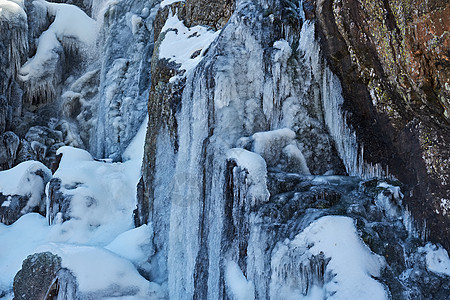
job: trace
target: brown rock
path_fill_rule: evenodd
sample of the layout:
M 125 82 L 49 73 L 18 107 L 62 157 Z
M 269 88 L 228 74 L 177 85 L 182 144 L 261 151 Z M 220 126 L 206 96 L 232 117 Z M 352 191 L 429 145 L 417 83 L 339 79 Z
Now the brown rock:
M 341 79 L 345 101 L 345 108 L 350 114 L 348 121 L 357 132 L 359 142 L 364 144 L 366 162 L 379 163 L 388 168 L 391 173 L 406 184 L 406 202 L 419 224 L 425 223 L 432 241 L 441 242 L 448 249 L 450 244 L 450 151 L 449 52 L 450 4 L 446 1 L 391 0 L 377 1 L 335 0 L 316 0 L 316 13 L 318 20 L 318 31 L 325 55 L 333 70 Z

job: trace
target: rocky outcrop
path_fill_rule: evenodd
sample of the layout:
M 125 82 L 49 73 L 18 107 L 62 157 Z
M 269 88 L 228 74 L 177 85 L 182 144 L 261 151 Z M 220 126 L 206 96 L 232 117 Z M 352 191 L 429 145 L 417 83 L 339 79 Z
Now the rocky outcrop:
M 14 300 L 40 300 L 63 299 L 76 299 L 77 289 L 77 282 L 75 276 L 68 269 L 61 267 L 61 257 L 50 252 L 45 252 L 41 253 L 36 253 L 27 257 L 22 264 L 22 269 L 16 275 L 14 279 Z
M 34 254 L 29 256 L 23 261 L 21 270 L 16 275 L 14 279 L 14 299 L 52 299 L 48 297 L 48 293 L 58 270 L 61 268 L 61 258 L 49 252 Z
M 364 160 L 373 163 L 379 163 L 406 185 L 406 202 L 421 227 L 425 227 L 430 239 L 450 247 L 449 240 L 445 238 L 450 234 L 450 146 L 449 86 L 450 82 L 449 63 L 449 26 L 450 6 L 447 1 L 388 0 L 384 1 L 319 0 L 306 2 L 305 7 L 310 18 L 317 17 L 318 28 L 317 33 L 321 39 L 324 53 L 333 70 L 339 77 L 342 83 L 348 122 L 356 132 L 359 143 L 364 145 Z
M 40 163 L 35 161 L 29 161 L 20 164 L 12 169 L 0 173 L 0 222 L 9 225 L 13 223 L 26 213 L 35 212 L 45 215 L 45 186 L 50 181 L 51 175 L 50 170 Z
M 170 14 L 176 13 L 179 19 L 183 21 L 187 27 L 198 25 L 209 26 L 217 30 L 223 27 L 231 16 L 234 8 L 234 0 L 228 0 L 224 2 L 216 1 L 188 1 L 184 2 L 176 2 L 159 10 L 155 18 L 154 25 L 154 31 L 155 47 L 152 58 L 151 65 L 151 83 L 148 106 L 149 120 L 145 148 L 144 165 L 148 166 L 143 169 L 143 174 L 142 179 L 139 184 L 138 205 L 135 215 L 136 225 L 141 225 L 147 223 L 148 219 L 148 212 L 153 210 L 152 205 L 154 189 L 153 185 L 156 154 L 156 149 L 157 139 L 163 127 L 167 129 L 171 138 L 174 150 L 178 148 L 177 141 L 177 121 L 174 114 L 179 110 L 181 103 L 181 97 L 185 84 L 185 79 L 170 82 L 171 78 L 178 74 L 183 74 L 179 64 L 170 61 L 164 58 L 159 58 L 159 48 L 165 34 L 161 34 L 161 30 Z

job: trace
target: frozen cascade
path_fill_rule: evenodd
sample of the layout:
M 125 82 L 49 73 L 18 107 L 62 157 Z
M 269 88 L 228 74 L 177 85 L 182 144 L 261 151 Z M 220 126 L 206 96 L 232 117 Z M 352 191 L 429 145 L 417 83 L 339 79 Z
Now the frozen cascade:
M 153 50 L 153 21 L 155 17 L 157 1 L 145 1 L 129 0 L 119 2 L 113 1 L 105 2 L 102 8 L 98 2 L 93 9 L 98 12 L 97 20 L 102 24 L 100 32 L 100 50 L 101 54 L 100 67 L 100 81 L 98 95 L 97 117 L 90 142 L 90 152 L 97 157 L 110 157 L 119 161 L 121 153 L 131 140 L 145 117 L 150 83 L 150 61 Z
M 43 185 L 50 180 L 46 188 L 46 219 L 36 214 L 26 214 L 11 226 L 0 224 L 0 240 L 18 251 L 0 250 L 0 298 L 11 296 L 14 274 L 27 254 L 48 250 L 61 258 L 62 265 L 46 294 L 50 294 L 58 283 L 63 283 L 57 298 L 109 299 L 406 299 L 432 295 L 437 299 L 447 294 L 450 261 L 446 252 L 438 246 L 423 243 L 402 203 L 403 196 L 398 182 L 386 176 L 379 167 L 365 164 L 363 149 L 346 121 L 340 82 L 327 66 L 315 35 L 315 22 L 304 17 L 302 0 L 236 0 L 231 17 L 223 28 L 215 30 L 200 24 L 183 22 L 183 8 L 203 1 L 73 0 L 91 17 L 76 9 L 88 23 L 98 26 L 99 31 L 91 55 L 97 59 L 82 57 L 84 64 L 57 87 L 63 94 L 52 90 L 54 86 L 33 88 L 26 94 L 54 92 L 63 119 L 50 126 L 53 132 L 37 125 L 27 132 L 29 148 L 43 159 L 50 150 L 59 155 L 58 168 L 54 174 L 36 162 L 47 174 L 41 179 L 32 167 L 22 178 L 34 177 L 33 191 L 0 190 L 0 212 L 10 207 L 15 199 L 32 197 L 24 212 L 43 203 Z M 58 9 L 72 7 L 39 0 L 27 4 L 24 12 L 34 12 L 33 27 L 27 36 L 48 42 L 50 51 L 58 56 L 54 75 L 58 76 L 65 51 L 81 54 L 73 47 L 76 39 L 55 27 Z M 37 54 L 23 66 L 22 75 L 27 80 L 39 55 L 40 42 L 27 41 L 28 45 Z M 148 101 L 149 117 L 145 141 L 146 120 L 132 141 L 145 115 Z M 154 42 L 153 24 L 161 24 L 161 33 Z M 48 24 L 40 18 L 48 13 L 56 17 Z M 13 55 L 23 65 L 23 49 Z M 91 152 L 70 147 L 54 148 L 63 144 L 86 148 Z M 22 1 L 0 1 L 1 6 Z M 24 172 L 25 163 L 12 172 Z M 46 144 L 52 133 L 56 143 Z M 11 178 L 6 170 L 0 177 Z
M 389 239 L 395 240 L 398 235 L 407 234 L 395 203 L 391 208 L 393 188 L 372 183 L 369 179 L 384 175 L 378 166 L 366 165 L 363 158 L 363 145 L 357 145 L 356 137 L 347 124 L 341 107 L 343 100 L 339 81 L 326 65 L 314 36 L 314 22 L 303 20 L 302 2 L 289 1 L 289 11 L 297 13 L 296 17 L 284 23 L 276 12 L 284 12 L 280 2 L 254 1 L 236 1 L 235 12 L 194 69 L 187 73 L 181 100 L 172 117 L 167 117 L 164 110 L 149 115 L 159 118 L 149 130 L 148 139 L 155 142 L 156 162 L 150 164 L 150 183 L 153 187 L 142 194 L 149 199 L 149 219 L 157 228 L 154 236 L 156 252 L 150 260 L 160 271 L 155 273 L 159 280 L 167 278 L 169 299 L 205 299 L 254 297 L 258 299 L 288 299 L 298 296 L 342 299 L 374 295 L 374 299 L 388 299 L 388 294 L 403 295 L 404 291 L 381 279 L 381 271 L 386 269 L 386 263 L 380 255 L 392 249 L 370 243 L 371 250 L 361 242 L 358 232 L 369 235 L 388 225 L 393 232 Z M 356 279 L 358 288 L 352 292 L 344 270 L 339 267 L 346 258 L 328 248 L 337 238 L 351 242 L 358 259 L 347 269 L 360 276 Z M 187 46 L 172 34 L 162 35 L 162 43 Z M 311 238 L 316 231 L 326 233 L 323 240 Z M 265 162 L 265 172 L 256 171 L 260 161 Z M 392 243 L 411 252 L 410 244 Z M 336 233 L 330 235 L 331 224 L 336 224 Z M 177 123 L 176 134 L 170 132 L 173 123 Z M 393 219 L 394 225 L 382 223 L 387 219 Z M 326 217 L 343 213 L 349 217 Z M 170 84 L 183 79 L 171 77 Z M 267 18 L 263 16 L 264 12 L 274 12 Z M 410 284 L 412 279 L 402 279 L 403 283 Z M 172 182 L 171 186 L 160 186 L 164 182 Z M 230 280 L 231 273 L 240 279 Z M 400 282 L 397 272 L 394 282 Z
M 338 173 L 343 171 L 339 161 L 333 158 L 334 151 L 321 116 L 319 97 L 313 102 L 309 101 L 310 86 L 295 84 L 288 74 L 292 72 L 304 72 L 302 64 L 285 64 L 293 51 L 286 40 L 279 39 L 268 52 L 264 50 L 273 38 L 263 35 L 265 22 L 257 5 L 247 2 L 237 2 L 236 12 L 213 44 L 205 57 L 187 80 L 182 99 L 181 110 L 177 116 L 178 121 L 179 151 L 176 157 L 174 179 L 186 173 L 193 180 L 179 188 L 178 195 L 172 195 L 168 237 L 168 277 L 170 297 L 177 298 L 205 297 L 214 298 L 223 293 L 223 278 L 221 257 L 227 257 L 219 231 L 226 236 L 229 226 L 235 227 L 224 213 L 226 200 L 222 193 L 225 183 L 226 161 L 226 150 L 238 144 L 239 138 L 251 135 L 256 132 L 286 128 L 288 140 L 281 149 L 289 144 L 289 140 L 297 138 L 294 149 L 298 150 L 306 162 L 296 172 L 324 173 L 331 170 Z M 262 151 L 265 158 L 270 159 L 270 152 L 275 153 L 279 149 L 262 149 L 264 143 L 270 144 L 279 141 L 261 133 L 252 137 L 256 141 L 253 151 Z M 245 257 L 238 251 L 229 259 L 238 259 L 241 267 L 245 270 Z M 240 216 L 232 216 L 236 220 L 248 220 L 252 205 Z M 167 201 L 155 193 L 153 207 L 160 206 L 159 201 Z M 157 163 L 154 173 L 168 172 L 159 168 Z M 311 131 L 315 132 L 315 141 L 308 139 Z M 266 54 L 270 59 L 265 66 L 263 58 Z M 196 286 L 200 282 L 208 282 L 207 286 Z M 265 68 L 272 68 L 272 72 L 266 73 Z M 326 163 L 317 164 L 315 159 Z M 178 206 L 179 201 L 188 202 Z M 252 15 L 249 21 L 245 15 Z M 185 195 L 180 201 L 179 194 Z M 241 250 L 247 248 L 242 243 Z M 228 47 L 233 40 L 233 47 Z M 292 106 L 297 109 L 292 113 Z M 149 215 L 156 216 L 156 211 Z M 307 80 L 312 81 L 311 74 Z M 245 62 L 244 68 L 240 62 Z
M 27 16 L 22 5 L 16 2 L 5 0 L 0 1 L 0 36 L 2 37 L 0 40 L 0 127 L 0 133 L 4 132 L 8 125 L 12 120 L 13 115 L 20 115 L 22 108 L 21 102 L 16 99 L 22 97 L 21 91 L 17 82 L 17 72 L 25 59 L 28 51 L 28 31 Z
M 1 70 L 7 78 L 16 78 L 17 70 L 21 67 L 22 61 L 28 50 L 28 31 L 27 16 L 22 6 L 12 1 L 1 0 L 0 3 L 0 22 L 1 26 L 0 33 L 2 37 L 1 45 L 2 53 Z M 6 92 L 6 87 L 2 85 L 0 88 L 0 92 L 5 95 Z
M 70 57 L 71 52 L 79 55 L 78 51 L 85 54 L 84 48 L 92 47 L 96 38 L 95 26 L 94 21 L 77 7 L 71 5 L 50 3 L 46 1 L 41 0 L 33 2 L 33 6 L 39 7 L 45 11 L 48 16 L 55 18 L 51 25 L 40 35 L 37 47 L 36 54 L 25 63 L 21 68 L 19 72 L 19 78 L 24 83 L 26 102 L 32 105 L 37 105 L 54 101 L 58 94 L 63 79 L 64 67 L 74 57 Z M 71 25 L 74 23 L 80 24 L 76 28 Z

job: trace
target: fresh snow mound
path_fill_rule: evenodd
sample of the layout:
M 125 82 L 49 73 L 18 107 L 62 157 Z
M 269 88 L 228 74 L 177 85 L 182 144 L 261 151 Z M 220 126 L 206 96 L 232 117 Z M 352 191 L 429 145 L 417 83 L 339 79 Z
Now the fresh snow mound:
M 65 242 L 68 238 L 71 242 L 84 243 L 96 243 L 107 244 L 117 235 L 133 227 L 132 217 L 136 202 L 136 188 L 140 175 L 140 160 L 137 164 L 133 159 L 124 163 L 107 163 L 94 160 L 87 151 L 66 146 L 59 149 L 57 153 L 62 155 L 59 167 L 53 177 L 61 179 L 61 192 L 72 197 L 70 201 L 70 220 L 61 224 L 65 237 L 61 237 Z
M 383 258 L 371 252 L 365 244 L 361 241 L 356 229 L 352 218 L 341 216 L 325 216 L 313 222 L 293 239 L 278 244 L 274 251 L 272 262 L 271 298 L 276 299 L 280 298 L 293 299 L 309 299 L 313 294 L 319 296 L 320 299 L 372 299 L 377 300 L 389 298 L 383 285 L 372 278 L 380 276 L 380 271 L 385 263 Z M 310 289 L 307 295 L 302 295 L 302 286 L 295 286 L 302 283 L 301 279 L 297 281 L 292 277 L 299 277 L 297 268 L 299 264 L 308 265 L 311 257 L 322 254 L 330 259 L 324 271 L 323 287 L 315 286 Z M 318 288 L 322 288 L 322 293 L 319 292 Z M 309 276 L 319 276 L 313 273 Z M 316 283 L 322 281 L 318 279 Z
M 270 195 L 267 189 L 267 168 L 265 160 L 258 154 L 244 149 L 238 148 L 232 148 L 227 151 L 227 156 L 228 160 L 233 160 L 237 165 L 243 169 L 247 170 L 248 174 L 247 178 L 247 182 L 249 186 L 248 195 L 252 201 L 252 205 L 255 204 L 254 202 L 257 198 L 266 201 L 268 200 Z
M 0 22 L 4 21 L 16 23 L 17 22 L 22 22 L 27 20 L 27 16 L 23 8 L 23 1 L 15 0 L 17 1 L 0 0 Z
M 0 171 L 0 192 L 4 195 L 13 195 L 28 196 L 29 200 L 26 207 L 24 208 L 24 212 L 26 212 L 28 208 L 38 206 L 44 193 L 45 183 L 52 177 L 51 171 L 43 164 L 37 161 L 26 161 L 18 165 L 11 169 L 3 171 Z
M 151 251 L 152 240 L 151 240 L 153 233 L 151 227 L 148 225 L 143 225 L 137 228 L 132 229 L 121 234 L 108 245 L 105 248 L 137 264 L 145 262 L 149 255 Z
M 248 300 L 255 299 L 255 288 L 253 283 L 248 281 L 242 272 L 238 264 L 232 261 L 228 261 L 226 266 L 225 275 L 225 281 L 231 295 L 233 295 L 235 300 Z
M 281 143 L 283 146 L 287 146 L 296 136 L 295 132 L 288 128 L 282 128 L 284 129 L 272 130 L 274 131 L 258 132 L 252 135 L 253 143 L 253 151 L 260 154 L 264 157 L 272 155 L 268 154 L 271 152 L 273 148 L 279 148 Z
M 21 268 L 23 260 L 29 255 L 35 252 L 35 248 L 47 239 L 48 233 L 50 228 L 47 224 L 46 219 L 37 213 L 30 213 L 24 215 L 11 225 L 8 226 L 0 223 L 0 243 L 3 247 L 0 247 L 0 291 L 5 291 L 12 290 L 14 276 Z
M 50 26 L 40 37 L 38 41 L 38 47 L 35 55 L 25 63 L 25 64 L 20 70 L 20 77 L 22 81 L 26 81 L 40 78 L 49 72 L 54 72 L 59 55 L 62 51 L 62 47 L 61 43 L 65 38 L 74 39 L 85 46 L 91 45 L 95 42 L 97 35 L 97 29 L 96 22 L 88 16 L 79 8 L 73 5 L 57 3 L 51 3 L 41 0 L 35 0 L 32 5 L 39 5 L 43 6 L 47 9 L 47 13 L 55 18 L 53 22 Z M 73 44 L 73 48 L 77 48 L 81 45 Z
M 420 249 L 426 253 L 426 264 L 428 270 L 438 274 L 443 275 L 450 276 L 450 261 L 449 256 L 447 252 L 444 248 L 429 243 Z
M 132 263 L 105 249 L 95 247 L 68 245 L 60 245 L 51 243 L 38 248 L 36 252 L 42 252 L 49 251 L 62 257 L 62 266 L 67 268 L 73 272 L 76 277 L 81 292 L 105 291 L 117 289 L 122 290 L 129 290 L 134 295 L 143 297 L 149 293 L 149 282 L 142 277 L 137 271 Z
M 136 135 L 132 140 L 127 148 L 122 155 L 122 156 L 125 161 L 134 160 L 138 162 L 139 163 L 141 163 L 144 155 L 145 138 L 147 129 L 148 121 L 148 115 L 147 115 L 140 127 Z
M 117 295 L 124 295 L 123 299 L 163 299 L 163 294 L 158 284 L 147 281 L 137 273 L 136 266 L 143 267 L 151 250 L 152 228 L 147 225 L 132 229 L 132 212 L 135 206 L 136 185 L 139 179 L 142 157 L 142 153 L 132 153 L 138 145 L 143 145 L 146 136 L 141 134 L 137 136 L 128 149 L 130 155 L 125 163 L 107 163 L 95 161 L 89 153 L 83 150 L 65 146 L 60 148 L 57 153 L 62 155 L 59 167 L 54 176 L 62 180 L 61 189 L 66 195 L 73 194 L 71 203 L 75 217 L 65 222 L 48 225 L 47 219 L 36 213 L 25 214 L 13 224 L 8 226 L 0 223 L 0 243 L 7 247 L 0 247 L 0 292 L 12 293 L 14 275 L 20 270 L 23 260 L 29 255 L 37 252 L 50 251 L 61 256 L 64 265 L 77 275 L 81 289 L 92 299 L 117 298 Z M 0 172 L 0 191 L 4 194 L 27 194 L 27 177 L 33 183 L 35 171 L 40 170 L 51 178 L 51 172 L 40 162 L 29 161 L 21 164 L 12 169 Z M 118 292 L 112 296 L 111 291 Z M 90 203 L 90 208 L 85 206 Z

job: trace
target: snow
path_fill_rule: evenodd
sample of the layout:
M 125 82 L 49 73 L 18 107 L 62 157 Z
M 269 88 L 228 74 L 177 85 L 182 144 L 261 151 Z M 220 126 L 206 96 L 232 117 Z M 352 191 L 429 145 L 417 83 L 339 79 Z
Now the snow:
M 232 160 L 240 167 L 248 171 L 247 182 L 249 188 L 247 197 L 253 202 L 257 199 L 262 199 L 262 201 L 267 201 L 270 195 L 267 189 L 267 168 L 265 160 L 258 154 L 244 149 L 238 148 L 233 148 L 227 151 L 227 156 L 228 160 Z M 256 203 L 250 203 L 253 205 Z
M 236 161 L 237 165 L 245 169 L 249 172 L 250 178 L 252 178 L 256 181 L 267 176 L 267 169 L 265 160 L 258 154 L 244 149 L 238 148 L 231 148 L 227 153 L 227 158 Z
M 237 263 L 232 261 L 228 261 L 226 265 L 225 276 L 225 281 L 228 288 L 229 292 L 233 297 L 232 299 L 237 300 L 248 300 L 255 299 L 255 288 L 252 282 L 247 281 L 240 268 Z
M 124 152 L 122 156 L 125 162 L 126 161 L 132 160 L 141 163 L 144 155 L 145 138 L 148 122 L 148 115 L 147 115 L 140 127 L 136 135 L 132 140 L 127 148 Z
M 450 261 L 449 256 L 446 250 L 440 246 L 437 246 L 430 243 L 421 248 L 419 252 L 426 252 L 426 265 L 428 270 L 437 274 L 442 275 L 450 276 Z
M 300 233 L 292 240 L 287 240 L 277 245 L 272 256 L 272 263 L 271 298 L 278 299 L 311 299 L 312 294 L 317 295 L 317 299 L 372 299 L 377 300 L 389 298 L 383 285 L 373 278 L 380 276 L 380 272 L 385 263 L 383 258 L 371 252 L 367 246 L 361 241 L 354 224 L 354 220 L 348 217 L 340 216 L 325 216 L 315 221 Z M 304 274 L 303 279 L 298 272 L 298 266 L 308 266 L 312 257 L 321 254 L 330 259 L 322 275 L 317 269 L 311 270 L 312 274 Z M 305 284 L 313 283 L 315 287 L 309 290 L 308 294 L 302 294 L 302 290 L 305 290 Z M 322 294 L 319 290 L 321 281 L 323 285 Z M 308 282 L 304 282 L 305 277 Z
M 139 275 L 134 266 L 130 261 L 110 251 L 100 247 L 55 243 L 52 238 L 52 231 L 60 225 L 48 226 L 44 217 L 34 213 L 25 215 L 12 225 L 8 226 L 0 224 L 0 239 L 3 245 L 9 246 L 0 248 L 0 290 L 4 291 L 11 289 L 14 276 L 21 267 L 23 259 L 32 253 L 49 251 L 60 256 L 62 260 L 62 266 L 68 268 L 77 276 L 80 292 L 100 292 L 106 294 L 116 291 L 127 292 L 137 297 L 149 300 L 150 286 L 154 290 L 158 289 L 158 285 L 149 282 Z M 146 228 L 133 230 L 126 241 L 133 244 L 142 243 L 140 234 L 136 235 L 137 230 L 144 234 Z M 127 243 L 120 247 L 126 252 Z
M 403 195 L 401 192 L 400 187 L 391 185 L 385 182 L 379 182 L 377 187 L 382 189 L 378 194 L 375 200 L 375 204 L 381 209 L 388 218 L 394 219 L 400 217 L 401 213 L 399 209 L 402 202 Z M 391 194 L 385 195 L 385 191 L 387 191 Z
M 97 35 L 96 22 L 88 16 L 80 9 L 73 5 L 57 3 L 52 3 L 41 0 L 35 0 L 32 5 L 39 5 L 45 7 L 49 15 L 56 17 L 49 28 L 39 37 L 37 50 L 35 55 L 26 62 L 24 66 L 20 69 L 20 77 L 22 81 L 26 81 L 34 79 L 38 79 L 48 74 L 55 73 L 56 65 L 64 46 L 69 46 L 69 48 L 78 48 L 84 46 L 86 47 L 91 45 L 95 42 Z M 76 43 L 65 45 L 66 42 L 72 43 L 71 39 L 75 39 Z M 80 41 L 81 45 L 76 44 Z
M 144 298 L 148 294 L 149 282 L 142 277 L 137 271 L 132 263 L 107 250 L 98 247 L 65 245 L 61 245 L 53 243 L 41 246 L 36 249 L 37 252 L 44 252 L 49 251 L 62 257 L 62 266 L 72 271 L 76 277 L 79 285 L 79 290 L 83 292 L 106 291 L 111 288 L 110 294 L 115 289 L 124 290 L 126 291 L 135 288 L 139 291 L 129 291 L 133 294 Z
M 283 153 L 287 156 L 289 160 L 297 162 L 299 168 L 297 170 L 300 174 L 307 175 L 311 175 L 311 173 L 307 165 L 306 159 L 305 158 L 303 154 L 298 147 L 292 144 L 290 144 L 283 148 Z
M 151 226 L 147 225 L 143 225 L 137 228 L 132 229 L 123 233 L 118 236 L 108 245 L 105 248 L 137 264 L 144 262 L 148 257 L 151 250 L 151 238 L 153 234 Z
M 22 261 L 30 254 L 34 253 L 37 246 L 47 239 L 48 233 L 50 228 L 47 225 L 46 219 L 40 215 L 35 213 L 30 213 L 23 216 L 13 224 L 9 226 L 0 223 L 0 239 L 2 247 L 0 247 L 0 291 L 6 291 L 12 288 L 13 280 L 16 273 L 21 269 Z
M 50 15 L 56 17 L 49 29 L 51 31 L 60 39 L 64 37 L 72 37 L 85 44 L 90 45 L 94 43 L 97 37 L 96 22 L 87 15 L 79 8 L 77 6 L 60 3 L 51 3 L 46 1 L 38 0 L 46 6 Z
M 131 228 L 133 223 L 132 215 L 136 202 L 136 186 L 140 177 L 141 159 L 132 160 L 122 163 L 107 163 L 94 160 L 88 152 L 83 150 L 66 146 L 58 149 L 57 154 L 62 154 L 62 158 L 58 169 L 53 176 L 61 180 L 61 192 L 72 197 L 70 201 L 70 220 L 61 225 L 66 237 L 73 242 L 91 243 L 92 241 L 108 243 L 118 234 Z
M 13 22 L 22 22 L 24 19 L 26 22 L 27 16 L 23 8 L 24 7 L 23 2 L 18 0 L 14 1 L 8 0 L 0 0 L 0 22 L 2 21 Z
M 46 166 L 39 162 L 35 161 L 26 161 L 9 170 L 0 171 L 0 193 L 7 195 L 13 195 L 28 196 L 29 198 L 27 205 L 23 210 L 24 213 L 30 209 L 39 205 L 41 201 L 41 198 L 44 193 L 45 184 L 51 177 L 51 171 Z M 37 172 L 42 172 L 43 178 L 35 173 Z
M 199 63 L 202 59 L 205 52 L 213 41 L 216 39 L 220 32 L 219 30 L 215 32 L 203 26 L 198 25 L 188 29 L 178 17 L 176 13 L 168 18 L 161 31 L 165 34 L 164 38 L 159 47 L 159 58 L 164 60 L 164 58 L 181 65 L 179 70 L 185 70 L 184 76 L 187 76 Z M 175 76 L 170 79 L 172 83 L 177 77 Z M 195 52 L 198 52 L 198 55 L 194 57 Z
M 281 129 L 271 131 L 261 132 L 254 133 L 252 137 L 254 142 L 253 146 L 253 150 L 258 153 L 262 154 L 262 155 L 270 151 L 271 148 L 280 144 L 287 145 L 291 140 L 295 139 L 295 132 L 288 128 Z
M 160 3 L 160 7 L 161 9 L 168 5 L 170 5 L 177 2 L 185 2 L 185 0 L 165 0 Z
M 301 161 L 303 155 L 296 145 L 295 140 L 296 135 L 295 132 L 288 128 L 284 128 L 275 130 L 255 133 L 251 136 L 252 143 L 252 151 L 253 151 L 259 154 L 265 159 L 269 166 L 273 166 L 280 161 L 281 155 L 283 151 L 292 158 L 298 157 Z M 303 157 L 303 171 L 306 171 L 305 166 L 307 170 L 306 162 Z M 289 145 L 290 145 L 291 143 L 293 147 L 284 148 Z
M 126 160 L 122 163 L 107 163 L 94 160 L 87 151 L 66 146 L 58 149 L 57 154 L 62 154 L 60 165 L 54 176 L 61 179 L 61 192 L 73 195 L 70 213 L 71 219 L 63 223 L 56 223 L 49 226 L 47 220 L 39 214 L 33 213 L 26 214 L 10 226 L 0 224 L 0 243 L 7 246 L 0 248 L 0 291 L 12 293 L 13 278 L 20 268 L 23 260 L 31 253 L 50 251 L 61 256 L 63 266 L 68 268 L 76 275 L 82 295 L 95 295 L 96 300 L 101 296 L 117 299 L 118 294 L 134 299 L 162 299 L 163 295 L 160 285 L 145 280 L 137 271 L 137 267 L 148 269 L 147 259 L 152 250 L 152 230 L 150 224 L 133 229 L 132 212 L 135 207 L 136 186 L 140 176 L 145 135 L 146 122 L 144 121 L 139 132 L 126 150 Z M 51 173 L 41 162 L 27 161 L 10 170 L 0 172 L 0 192 L 7 194 L 27 194 L 32 191 L 40 196 L 43 189 L 43 183 L 38 191 L 34 191 L 34 186 L 26 183 L 43 181 L 34 172 L 41 169 L 50 179 Z M 92 206 L 87 208 L 88 200 Z

